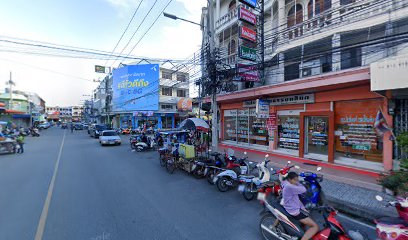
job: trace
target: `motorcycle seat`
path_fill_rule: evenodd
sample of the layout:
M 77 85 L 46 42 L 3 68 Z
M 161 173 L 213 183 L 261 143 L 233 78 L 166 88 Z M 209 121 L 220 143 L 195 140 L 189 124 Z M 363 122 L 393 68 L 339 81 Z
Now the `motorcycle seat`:
M 215 156 L 213 157 L 221 155 L 221 153 L 216 152 L 212 152 L 211 151 L 210 156 Z
M 290 221 L 297 227 L 299 231 L 297 231 L 293 228 L 286 224 L 287 223 L 282 222 L 282 224 L 286 225 L 285 228 L 285 229 L 289 228 L 292 230 L 291 233 L 292 236 L 301 238 L 304 234 L 304 230 L 303 229 L 302 224 L 286 211 L 284 207 L 278 202 L 274 199 L 269 198 L 268 202 L 270 202 L 272 206 L 282 213 L 286 216 L 287 216 Z
M 272 187 L 276 185 L 276 183 L 272 181 L 267 181 L 269 182 L 262 183 L 261 186 L 264 187 Z
M 250 179 L 255 178 L 255 177 L 256 176 L 252 175 L 241 174 L 240 177 L 242 178 L 246 178 Z
M 408 221 L 407 223 L 404 219 L 396 217 L 383 217 L 376 220 L 380 223 L 383 223 L 389 225 L 403 225 L 404 227 L 408 227 Z

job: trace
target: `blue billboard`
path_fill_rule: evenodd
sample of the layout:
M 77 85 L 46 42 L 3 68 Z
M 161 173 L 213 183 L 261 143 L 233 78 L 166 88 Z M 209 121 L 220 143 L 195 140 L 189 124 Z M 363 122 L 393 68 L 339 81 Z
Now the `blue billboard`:
M 144 64 L 142 65 L 132 65 L 126 66 L 113 70 L 113 81 L 112 85 L 113 95 L 112 101 L 113 107 L 113 111 L 117 112 L 132 111 L 142 111 L 146 110 L 155 111 L 159 109 L 159 64 Z

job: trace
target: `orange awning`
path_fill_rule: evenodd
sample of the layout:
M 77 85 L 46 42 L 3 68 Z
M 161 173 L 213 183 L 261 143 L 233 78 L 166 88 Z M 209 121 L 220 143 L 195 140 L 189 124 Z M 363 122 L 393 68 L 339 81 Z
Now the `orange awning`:
M 25 114 L 25 112 L 18 111 L 16 110 L 7 109 L 6 108 L 5 113 L 14 114 Z

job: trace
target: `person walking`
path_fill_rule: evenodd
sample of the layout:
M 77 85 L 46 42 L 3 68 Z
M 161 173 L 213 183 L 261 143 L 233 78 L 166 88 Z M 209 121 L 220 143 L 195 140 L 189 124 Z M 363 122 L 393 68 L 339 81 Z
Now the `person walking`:
M 19 146 L 18 151 L 17 149 L 17 153 L 22 153 L 20 154 L 24 153 L 24 137 L 22 133 L 20 133 L 18 137 L 16 139 L 17 143 Z
M 74 125 L 75 124 L 71 123 L 71 133 L 75 132 L 74 131 Z

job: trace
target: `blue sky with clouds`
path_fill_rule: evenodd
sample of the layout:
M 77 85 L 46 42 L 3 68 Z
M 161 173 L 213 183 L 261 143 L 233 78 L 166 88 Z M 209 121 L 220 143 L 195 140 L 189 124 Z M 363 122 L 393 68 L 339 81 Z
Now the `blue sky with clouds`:
M 20 0 L 12 1 L 0 1 L 0 36 L 7 36 L 23 38 L 94 49 L 111 51 L 125 28 L 140 0 L 38 0 L 34 1 Z M 93 72 L 93 65 L 106 63 L 104 61 L 41 57 L 0 52 L 0 89 L 4 88 L 4 81 L 8 79 L 9 71 L 13 71 L 13 75 L 19 89 L 35 91 L 42 95 L 50 105 L 69 105 L 78 104 L 82 95 L 90 93 L 95 84 L 40 70 L 36 66 L 90 79 L 100 77 Z M 161 17 L 158 21 L 133 52 L 133 55 L 166 58 L 185 58 L 199 49 L 201 42 L 201 33 L 199 27 L 178 21 Z M 173 0 L 166 11 L 198 22 L 200 21 L 201 8 L 206 4 L 206 0 Z M 157 0 L 157 4 L 139 30 L 128 48 L 123 52 L 127 54 L 158 15 L 169 0 Z M 119 52 L 135 30 L 155 0 L 144 0 L 128 32 L 117 50 Z

